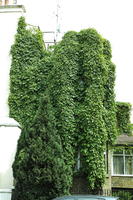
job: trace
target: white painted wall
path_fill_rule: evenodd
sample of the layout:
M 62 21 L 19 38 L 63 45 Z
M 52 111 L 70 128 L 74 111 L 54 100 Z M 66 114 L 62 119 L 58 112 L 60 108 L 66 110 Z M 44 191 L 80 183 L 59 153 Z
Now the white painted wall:
M 19 137 L 21 132 L 21 129 L 19 128 L 19 124 L 14 120 L 10 118 L 9 117 L 8 98 L 9 92 L 9 75 L 11 63 L 10 53 L 11 45 L 12 45 L 14 41 L 14 37 L 16 32 L 18 20 L 21 15 L 23 15 L 23 10 L 21 9 L 16 7 L 12 8 L 7 8 L 9 7 L 3 8 L 1 6 L 0 11 L 0 64 L 0 192 L 4 189 L 12 189 L 13 185 L 13 180 L 12 163 L 13 163 L 16 151 L 17 143 Z
M 21 131 L 22 130 L 17 127 L 6 127 L 2 126 L 1 128 L 0 126 L 0 189 L 6 189 L 4 188 L 12 189 L 13 185 L 13 179 L 12 168 L 12 164 L 14 160 L 16 150 L 17 142 L 18 139 Z
M 18 20 L 18 19 L 22 14 L 21 12 L 17 13 L 11 12 L 13 13 L 1 13 L 3 12 L 3 8 L 2 11 L 0 8 L 0 117 L 7 117 L 9 114 L 9 110 L 7 105 L 9 90 L 9 73 L 11 64 L 11 60 L 9 55 L 10 53 L 11 45 L 13 44 L 14 38 L 14 34 L 15 36 Z M 9 9 L 8 9 L 9 11 L 11 10 Z

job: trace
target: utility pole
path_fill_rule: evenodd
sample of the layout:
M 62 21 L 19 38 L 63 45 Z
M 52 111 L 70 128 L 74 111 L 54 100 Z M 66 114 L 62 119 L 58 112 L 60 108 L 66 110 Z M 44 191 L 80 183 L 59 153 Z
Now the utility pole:
M 55 8 L 53 13 L 54 15 L 54 27 L 52 31 L 48 31 L 47 29 L 47 31 L 43 31 L 43 32 L 45 35 L 44 40 L 46 47 L 47 48 L 52 45 L 56 44 L 58 42 L 59 38 L 59 34 L 61 33 L 60 28 L 60 8 L 61 8 L 60 4 L 60 0 L 56 0 Z

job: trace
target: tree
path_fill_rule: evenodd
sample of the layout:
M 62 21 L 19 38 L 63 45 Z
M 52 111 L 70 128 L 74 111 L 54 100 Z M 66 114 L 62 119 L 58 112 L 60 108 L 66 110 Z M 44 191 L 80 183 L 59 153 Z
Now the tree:
M 18 148 L 15 161 L 13 165 L 13 170 L 16 183 L 13 199 L 22 200 L 32 200 L 30 199 L 40 200 L 51 199 L 57 196 L 67 194 L 69 193 L 70 185 L 69 174 L 69 170 L 67 170 L 64 159 L 64 156 L 61 142 L 60 137 L 57 133 L 56 126 L 56 119 L 55 121 L 53 106 L 52 108 L 50 101 L 48 93 L 42 100 L 38 111 L 33 124 L 30 128 L 25 128 L 22 132 L 20 139 L 19 138 Z

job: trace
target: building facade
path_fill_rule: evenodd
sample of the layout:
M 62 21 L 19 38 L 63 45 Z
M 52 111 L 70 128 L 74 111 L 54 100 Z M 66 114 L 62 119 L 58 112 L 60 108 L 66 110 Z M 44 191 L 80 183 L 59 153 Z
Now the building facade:
M 24 15 L 25 10 L 23 5 L 18 5 L 19 1 L 13 0 L 0 0 L 0 19 L 1 23 L 0 46 L 1 50 L 0 69 L 0 130 L 0 164 L 0 181 L 0 191 L 8 190 L 12 190 L 13 184 L 12 167 L 11 167 L 14 157 L 17 143 L 21 130 L 18 123 L 14 120 L 9 117 L 9 109 L 7 105 L 9 90 L 9 75 L 10 67 L 11 63 L 9 54 L 11 46 L 14 40 L 14 36 L 16 32 L 17 23 L 20 16 Z M 125 134 L 118 137 L 115 145 L 109 149 L 105 155 L 106 169 L 107 171 L 106 182 L 103 188 L 105 194 L 110 194 L 114 190 L 124 189 L 125 190 L 133 190 L 133 136 L 129 136 Z M 77 175 L 74 179 L 74 183 L 72 191 L 74 193 L 88 193 L 87 186 L 87 182 L 86 177 Z M 5 157 L 8 158 L 5 161 Z
M 8 1 L 4 0 L 6 1 L 0 1 L 0 18 L 1 28 L 0 33 L 1 31 L 0 38 L 0 50 L 1 54 L 0 65 L 0 116 L 0 198 L 1 200 L 5 199 L 10 200 L 11 198 L 11 193 L 13 186 L 13 181 L 12 164 L 14 160 L 16 150 L 17 142 L 18 139 L 21 132 L 21 129 L 18 123 L 13 119 L 9 117 L 8 99 L 9 91 L 9 75 L 11 63 L 10 54 L 10 48 L 14 41 L 14 36 L 16 32 L 17 22 L 18 24 L 18 18 L 24 14 L 25 10 L 23 6 L 21 5 L 17 5 L 17 1 Z

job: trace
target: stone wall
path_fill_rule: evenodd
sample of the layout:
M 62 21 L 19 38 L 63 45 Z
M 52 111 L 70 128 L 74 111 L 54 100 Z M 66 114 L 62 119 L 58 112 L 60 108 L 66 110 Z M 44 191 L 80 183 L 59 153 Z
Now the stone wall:
M 132 188 L 133 190 L 133 178 L 131 175 L 130 177 L 126 176 L 112 176 L 112 188 Z

